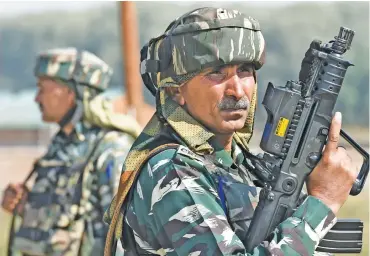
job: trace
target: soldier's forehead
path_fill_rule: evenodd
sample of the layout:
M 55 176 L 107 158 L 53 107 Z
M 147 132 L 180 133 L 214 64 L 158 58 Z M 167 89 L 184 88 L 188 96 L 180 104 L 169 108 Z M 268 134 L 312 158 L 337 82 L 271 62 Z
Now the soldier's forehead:
M 203 72 L 200 73 L 208 72 L 214 70 L 219 70 L 235 66 L 241 67 L 239 66 L 249 66 L 253 67 L 253 64 L 251 63 L 229 63 L 227 64 L 223 64 L 212 67 L 207 68 L 201 71 Z
M 46 76 L 41 76 L 37 78 L 37 85 L 40 86 L 47 86 L 51 84 L 53 84 L 57 86 L 60 85 L 60 86 L 64 86 L 66 85 L 61 82 L 63 81 L 57 81 L 59 80 Z

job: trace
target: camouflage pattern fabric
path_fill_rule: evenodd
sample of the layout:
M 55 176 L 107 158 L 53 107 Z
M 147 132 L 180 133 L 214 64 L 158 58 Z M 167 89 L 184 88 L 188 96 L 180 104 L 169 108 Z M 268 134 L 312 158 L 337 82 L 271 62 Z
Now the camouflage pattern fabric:
M 112 101 L 99 95 L 90 100 L 85 100 L 84 101 L 84 119 L 90 123 L 100 127 L 104 127 L 107 129 L 114 129 L 119 130 L 128 134 L 135 138 L 139 135 L 142 129 L 133 116 L 129 115 L 122 115 L 124 114 L 114 112 L 113 107 Z M 83 97 L 85 99 L 88 97 Z
M 251 17 L 243 14 L 236 10 L 231 10 L 220 8 L 204 8 L 194 11 L 184 17 L 176 19 L 167 29 L 164 35 L 157 37 L 149 46 L 147 50 L 147 58 L 141 65 L 141 72 L 148 71 L 150 72 L 157 67 L 157 72 L 153 72 L 152 79 L 158 87 L 165 86 L 179 86 L 177 79 L 179 76 L 186 75 L 211 67 L 234 63 L 252 63 L 256 70 L 260 69 L 263 65 L 265 61 L 265 41 L 260 28 L 258 21 Z M 178 25 L 174 26 L 176 22 L 180 21 Z
M 51 49 L 41 52 L 38 56 L 34 71 L 35 77 L 47 77 L 63 81 L 66 85 L 73 86 L 71 82 L 72 78 L 76 83 L 83 85 L 88 85 L 94 88 L 102 91 L 108 87 L 113 71 L 105 62 L 92 53 L 85 51 L 80 52 L 75 48 L 71 47 L 69 48 L 59 48 Z
M 70 47 L 68 48 L 60 48 L 50 49 L 42 52 L 38 55 L 34 71 L 35 77 L 45 77 L 53 79 L 62 84 L 70 87 L 74 89 L 76 85 L 85 87 L 82 92 L 83 115 L 83 119 L 90 123 L 100 127 L 104 127 L 108 129 L 116 129 L 129 134 L 134 137 L 138 136 L 141 130 L 140 126 L 132 116 L 114 112 L 112 108 L 112 102 L 100 95 L 95 95 L 91 93 L 91 88 L 96 88 L 99 92 L 107 89 L 113 73 L 111 67 L 97 56 L 87 51 L 83 51 L 79 52 L 76 48 Z
M 54 137 L 46 153 L 37 163 L 35 183 L 31 189 L 25 208 L 21 226 L 16 234 L 13 245 L 14 251 L 20 251 L 26 255 L 36 255 L 51 256 L 64 255 L 69 256 L 102 255 L 107 231 L 107 227 L 102 220 L 104 212 L 108 207 L 118 188 L 120 175 L 125 158 L 134 140 L 139 133 L 141 128 L 134 118 L 113 111 L 111 101 L 99 95 L 94 97 L 91 93 L 95 88 L 98 93 L 107 88 L 112 74 L 111 68 L 103 61 L 93 54 L 86 51 L 79 52 L 74 48 L 59 48 L 45 51 L 39 55 L 35 69 L 35 76 L 51 78 L 74 89 L 84 88 L 82 98 L 77 100 L 82 107 L 81 115 L 75 117 L 73 133 L 67 136 L 61 129 Z
M 169 143 L 177 143 L 181 145 L 178 149 L 166 150 L 153 157 L 140 169 L 140 173 L 130 192 L 128 199 L 120 210 L 120 217 L 124 214 L 125 218 L 117 223 L 116 230 L 116 238 L 120 238 L 125 249 L 125 255 L 193 255 L 251 255 L 313 255 L 315 248 L 320 240 L 336 222 L 335 216 L 325 205 L 315 198 L 309 196 L 292 217 L 281 223 L 275 231 L 263 244 L 250 254 L 245 251 L 243 243 L 255 207 L 258 201 L 259 190 L 251 182 L 254 178 L 243 166 L 244 159 L 242 154 L 240 145 L 234 139 L 232 156 L 223 150 L 210 138 L 207 142 L 213 149 L 212 153 L 196 154 L 180 137 L 170 126 L 159 123 L 156 128 L 154 117 L 149 125 L 134 143 L 134 147 L 138 145 L 145 145 L 146 153 L 162 144 Z M 184 122 L 181 136 L 192 134 L 196 131 L 193 123 Z M 110 222 L 109 215 L 113 217 L 114 209 L 111 204 L 110 212 L 105 213 L 105 221 Z M 128 157 L 132 156 L 141 157 L 140 152 L 131 150 Z M 220 194 L 221 189 L 225 197 L 226 206 L 222 206 Z M 134 160 L 127 158 L 125 165 L 131 164 Z M 157 130 L 155 137 L 150 136 Z
M 120 239 L 125 249 L 125 255 L 312 255 L 320 240 L 336 222 L 335 216 L 324 204 L 315 198 L 309 196 L 293 215 L 281 224 L 266 240 L 252 252 L 246 252 L 243 243 L 258 197 L 258 189 L 253 186 L 251 174 L 243 166 L 244 159 L 240 153 L 248 150 L 248 143 L 252 135 L 256 100 L 256 91 L 253 96 L 249 114 L 244 127 L 233 135 L 233 153 L 225 152 L 214 140 L 214 135 L 198 122 L 169 96 L 163 88 L 171 86 L 182 86 L 177 81 L 178 76 L 185 75 L 192 70 L 186 68 L 177 73 L 188 62 L 183 60 L 184 56 L 194 59 L 203 54 L 195 54 L 198 49 L 214 49 L 205 51 L 203 55 L 209 54 L 200 68 L 205 67 L 209 61 L 211 66 L 220 64 L 220 56 L 230 56 L 221 61 L 221 65 L 242 62 L 254 63 L 257 69 L 259 63 L 263 64 L 264 40 L 254 40 L 257 36 L 249 30 L 258 31 L 255 19 L 243 17 L 237 18 L 239 12 L 231 10 L 205 8 L 185 16 L 179 26 L 188 26 L 190 32 L 193 27 L 199 31 L 190 38 L 201 38 L 203 33 L 212 38 L 212 33 L 219 33 L 215 40 L 208 40 L 183 41 L 188 37 L 181 35 L 183 48 L 180 44 L 178 52 L 186 51 L 185 55 L 178 54 L 169 64 L 179 68 L 166 72 L 161 62 L 166 63 L 166 54 L 177 52 L 173 49 L 174 41 L 165 43 L 166 37 L 150 46 L 148 52 L 153 52 L 163 70 L 152 74 L 158 88 L 157 112 L 134 143 L 125 161 L 119 189 L 104 217 L 105 221 L 110 224 L 104 256 L 112 256 L 113 239 Z M 207 20 L 215 18 L 214 23 L 227 24 L 221 28 L 200 30 L 199 20 Z M 173 143 L 182 145 L 176 149 L 169 149 L 147 158 L 149 154 L 162 145 Z M 239 53 L 239 49 L 245 49 L 244 53 L 234 62 L 234 52 Z M 237 26 L 243 26 L 249 22 L 256 27 L 242 30 Z M 154 65 L 151 57 L 144 66 Z M 236 20 L 244 20 L 243 24 L 236 26 Z M 233 31 L 239 31 L 238 38 Z
M 171 36 L 159 36 L 157 41 L 153 41 L 149 46 L 147 52 L 147 59 L 141 63 L 141 73 L 148 72 L 155 86 L 161 91 L 159 111 L 167 111 L 162 108 L 167 97 L 165 92 L 160 89 L 167 87 L 177 87 L 200 71 L 210 67 L 229 64 L 251 63 L 256 70 L 260 69 L 263 65 L 265 61 L 265 41 L 259 24 L 257 20 L 238 11 L 221 8 L 203 8 L 195 11 L 184 17 L 176 19 L 166 30 L 165 35 L 171 32 Z M 256 106 L 257 94 L 257 88 L 253 95 L 251 102 L 250 111 L 243 129 L 237 132 L 235 136 L 243 145 L 247 145 L 253 133 L 254 115 Z M 180 25 L 171 28 L 178 20 Z M 153 67 L 160 67 L 154 72 Z
M 203 157 L 192 152 L 186 147 L 181 146 L 177 149 L 166 150 L 151 158 L 141 171 L 129 201 L 125 207 L 124 235 L 121 240 L 127 250 L 124 255 L 255 255 L 313 255 L 315 247 L 321 239 L 335 222 L 335 217 L 325 205 L 315 198 L 309 196 L 292 216 L 282 223 L 278 227 L 263 243 L 248 254 L 244 247 L 246 236 L 258 198 L 258 190 L 253 184 L 254 177 L 243 168 L 243 156 L 237 153 L 241 151 L 234 142 L 232 155 L 222 150 L 218 150 L 213 154 Z
M 67 136 L 60 132 L 55 136 L 47 152 L 38 162 L 36 181 L 31 190 L 26 204 L 21 228 L 16 235 L 15 244 L 16 249 L 32 247 L 23 252 L 29 255 L 34 255 L 31 251 L 40 251 L 38 255 L 102 255 L 107 227 L 102 221 L 102 217 L 118 187 L 119 176 L 121 172 L 123 162 L 133 141 L 134 137 L 119 131 L 108 131 L 99 145 L 84 171 L 82 168 L 86 159 L 102 134 L 103 129 L 83 121 L 77 124 L 75 130 L 71 135 Z M 82 172 L 85 172 L 84 181 L 80 181 Z M 83 244 L 79 244 L 83 238 Z M 35 237 L 35 233 L 40 234 Z
M 242 47 L 240 44 L 249 40 L 248 44 L 252 46 L 248 52 L 246 47 L 235 61 L 232 58 L 226 59 L 217 58 L 217 56 L 231 56 L 235 50 L 230 51 L 227 47 L 218 48 L 221 46 L 216 40 L 214 44 L 210 41 L 206 41 L 204 46 L 201 41 L 191 41 L 184 47 L 178 45 L 179 49 L 184 50 L 185 48 L 198 49 L 208 48 L 213 50 L 204 52 L 210 56 L 203 64 L 207 64 L 208 59 L 215 65 L 214 60 L 218 59 L 218 63 L 229 64 L 241 62 L 253 63 L 256 68 L 260 68 L 264 62 L 264 39 L 259 29 L 259 25 L 257 21 L 234 10 L 229 10 L 218 8 L 205 8 L 189 14 L 189 15 L 182 18 L 181 25 L 195 28 L 199 33 L 204 28 L 203 33 L 211 33 L 211 31 L 204 27 L 207 22 L 211 22 L 213 19 L 221 24 L 232 23 L 237 20 L 237 24 L 242 30 L 234 40 L 230 40 L 230 46 L 234 49 Z M 205 129 L 167 95 L 163 88 L 172 86 L 181 86 L 175 82 L 179 77 L 188 75 L 181 73 L 171 73 L 173 78 L 165 76 L 159 71 L 153 73 L 150 69 L 153 61 L 161 63 L 160 61 L 166 63 L 165 57 L 166 52 L 173 52 L 173 43 L 164 43 L 165 38 L 160 40 L 149 45 L 148 50 L 147 60 L 142 63 L 142 69 L 147 70 L 151 75 L 159 90 L 159 104 L 157 104 L 157 112 L 166 119 L 169 124 L 180 134 L 181 139 L 185 140 L 190 149 L 200 154 L 211 153 L 214 149 L 206 141 L 214 135 Z M 132 184 L 136 172 L 138 167 L 152 148 L 147 147 L 147 140 L 150 141 L 158 134 L 161 126 L 156 114 L 144 130 L 128 156 L 128 160 L 125 162 L 124 171 L 121 177 L 121 187 L 129 188 Z M 254 115 L 257 97 L 257 90 L 256 88 L 251 101 L 250 110 L 245 125 L 242 130 L 235 133 L 235 138 L 247 151 L 247 145 L 253 133 Z M 120 237 L 123 215 L 118 213 L 127 193 L 125 190 L 125 195 L 119 195 L 119 200 L 115 198 L 112 202 L 109 213 L 107 213 L 107 221 L 113 218 L 112 233 L 115 229 L 116 237 Z M 190 73 L 191 67 L 182 62 L 181 58 L 176 59 L 172 58 L 170 63 L 162 66 L 171 69 L 171 65 L 181 65 L 186 67 Z M 212 33 L 218 33 L 217 37 L 221 38 L 230 31 L 238 30 L 236 25 L 235 28 L 224 29 L 221 33 L 218 27 Z M 184 129 L 183 124 L 192 124 L 191 130 Z M 196 59 L 196 54 L 187 52 Z M 116 216 L 113 216 L 113 212 L 116 207 Z M 259 49 L 258 54 L 256 54 L 256 49 Z M 259 38 L 259 40 L 254 40 L 254 38 Z

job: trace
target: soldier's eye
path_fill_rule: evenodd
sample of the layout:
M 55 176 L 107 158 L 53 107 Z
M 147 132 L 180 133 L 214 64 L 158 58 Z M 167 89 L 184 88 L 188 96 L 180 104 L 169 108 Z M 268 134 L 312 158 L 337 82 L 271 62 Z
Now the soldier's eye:
M 238 70 L 240 71 L 238 72 L 253 72 L 253 68 L 254 69 L 252 65 L 245 64 L 241 66 L 240 66 Z
M 209 79 L 216 82 L 219 82 L 225 79 L 226 75 L 227 74 L 223 73 L 219 70 L 216 70 L 212 71 L 206 74 L 205 76 Z
M 252 65 L 248 65 L 247 64 L 243 65 L 238 68 L 238 72 L 240 77 L 252 76 L 253 74 L 254 69 Z

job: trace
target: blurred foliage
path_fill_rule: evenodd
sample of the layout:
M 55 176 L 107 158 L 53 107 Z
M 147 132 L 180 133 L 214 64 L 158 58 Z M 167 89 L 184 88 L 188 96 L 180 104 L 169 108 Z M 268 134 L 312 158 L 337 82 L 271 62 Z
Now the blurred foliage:
M 369 2 L 299 2 L 287 5 L 265 4 L 264 5 L 245 2 L 189 2 L 137 2 L 140 40 L 141 47 L 151 38 L 159 35 L 173 19 L 189 10 L 203 6 L 219 6 L 237 9 L 259 20 L 267 43 L 267 62 L 258 75 L 259 89 L 259 102 L 261 102 L 267 83 L 271 81 L 275 86 L 284 85 L 287 80 L 297 80 L 301 61 L 311 41 L 316 37 L 326 43 L 337 35 L 340 26 L 345 26 L 357 31 L 350 51 L 344 56 L 356 65 L 349 68 L 336 108 L 344 114 L 344 125 L 368 126 L 369 118 Z M 0 55 L 1 64 L 0 75 L 1 89 L 12 90 L 20 90 L 34 86 L 33 67 L 36 53 L 47 48 L 73 46 L 94 52 L 113 66 L 115 72 L 112 83 L 117 86 L 122 85 L 124 80 L 120 44 L 120 30 L 118 22 L 119 12 L 117 6 L 100 8 L 96 10 L 73 12 L 60 12 L 56 11 L 35 15 L 25 15 L 15 18 L 0 19 L 0 40 L 1 44 Z M 261 118 L 257 118 L 257 126 L 264 124 L 266 115 L 265 111 L 260 104 L 257 114 Z M 154 99 L 146 89 L 144 89 L 146 101 L 154 105 Z

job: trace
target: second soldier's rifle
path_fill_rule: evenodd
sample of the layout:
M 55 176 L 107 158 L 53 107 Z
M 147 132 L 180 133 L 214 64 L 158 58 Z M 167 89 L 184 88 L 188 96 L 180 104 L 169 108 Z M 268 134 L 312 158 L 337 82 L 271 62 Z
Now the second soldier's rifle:
M 348 67 L 354 65 L 341 57 L 350 47 L 355 32 L 342 26 L 337 37 L 325 45 L 317 40 L 313 40 L 303 60 L 300 75 L 300 81 L 288 81 L 285 87 L 275 87 L 269 83 L 262 103 L 267 111 L 268 116 L 260 146 L 264 153 L 258 157 L 246 152 L 246 156 L 250 162 L 252 171 L 259 179 L 263 187 L 248 233 L 246 241 L 246 249 L 250 252 L 264 240 L 277 226 L 293 213 L 297 206 L 305 180 L 321 158 L 321 153 L 326 142 L 336 102 Z M 362 235 L 363 225 L 361 220 L 343 219 L 338 222 L 320 242 L 316 250 L 321 252 L 344 253 L 360 253 L 362 246 Z M 364 160 L 357 179 L 352 188 L 350 194 L 354 196 L 360 193 L 365 183 L 369 170 L 369 154 L 364 150 L 341 129 L 341 136 L 348 142 L 363 156 Z
M 14 208 L 13 212 L 12 213 L 12 217 L 9 232 L 8 244 L 7 253 L 8 256 L 12 256 L 13 255 L 13 251 L 12 247 L 14 239 L 15 232 L 16 218 L 17 218 L 20 204 L 18 203 Z M 35 173 L 38 166 L 38 161 L 35 161 L 35 162 L 32 169 L 28 174 L 24 181 L 23 180 L 22 187 L 27 190 L 28 190 L 27 185 L 28 182 Z

